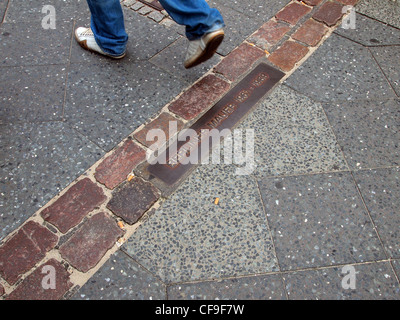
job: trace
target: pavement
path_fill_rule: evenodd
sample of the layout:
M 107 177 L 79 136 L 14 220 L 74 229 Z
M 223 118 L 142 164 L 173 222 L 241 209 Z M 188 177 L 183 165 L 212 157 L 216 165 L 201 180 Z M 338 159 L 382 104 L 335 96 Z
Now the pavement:
M 166 14 L 135 1 L 125 0 L 123 4 L 127 31 L 130 37 L 127 57 L 118 62 L 82 50 L 72 37 L 74 28 L 88 23 L 90 16 L 85 0 L 35 0 L 28 3 L 9 0 L 0 3 L 0 85 L 1 170 L 0 255 L 0 299 L 136 300 L 247 299 L 257 300 L 348 299 L 375 300 L 400 298 L 400 98 L 400 2 L 391 0 L 304 0 L 207 1 L 220 10 L 226 21 L 226 38 L 213 59 L 189 71 L 182 66 L 187 44 L 183 28 L 173 23 Z M 260 62 L 281 71 L 284 77 L 266 92 L 234 127 L 242 132 L 252 129 L 254 140 L 246 133 L 243 145 L 253 147 L 255 165 L 247 174 L 237 175 L 242 163 L 199 164 L 170 189 L 143 173 L 144 154 L 149 146 L 143 138 L 144 132 L 175 120 L 181 129 L 196 124 L 211 106 L 231 92 Z M 51 265 L 57 272 L 57 290 L 43 289 L 43 266 Z M 43 29 L 43 5 L 53 5 L 56 10 L 56 29 Z M 346 23 L 355 22 L 355 29 L 343 29 L 341 8 L 345 5 L 355 5 L 355 11 L 347 15 Z

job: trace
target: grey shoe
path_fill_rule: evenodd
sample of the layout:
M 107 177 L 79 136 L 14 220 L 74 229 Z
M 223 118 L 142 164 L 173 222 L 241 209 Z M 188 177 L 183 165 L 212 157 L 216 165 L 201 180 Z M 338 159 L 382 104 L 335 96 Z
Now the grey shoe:
M 200 64 L 206 61 L 212 57 L 222 42 L 224 38 L 224 33 L 223 28 L 215 31 L 208 33 L 199 39 L 190 41 L 189 44 L 184 64 L 185 68 L 191 68 Z

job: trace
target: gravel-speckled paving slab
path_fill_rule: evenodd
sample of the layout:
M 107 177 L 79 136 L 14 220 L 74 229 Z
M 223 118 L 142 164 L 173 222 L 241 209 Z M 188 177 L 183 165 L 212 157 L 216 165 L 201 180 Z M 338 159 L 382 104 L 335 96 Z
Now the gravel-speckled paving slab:
M 194 172 L 179 188 L 150 218 L 146 224 L 141 225 L 124 246 L 124 250 L 152 272 L 156 274 L 165 282 L 169 283 L 217 278 L 269 272 L 277 270 L 277 262 L 273 252 L 273 247 L 270 234 L 255 181 L 249 176 L 237 176 L 235 166 L 220 165 L 208 166 L 204 165 L 197 168 Z M 218 206 L 214 202 L 216 197 L 220 198 Z
M 361 0 L 356 7 L 356 11 L 360 12 L 368 16 L 400 28 L 400 4 L 398 1 L 390 0 Z
M 400 122 L 400 101 L 396 99 L 382 100 L 379 101 L 343 102 L 324 104 L 324 108 L 340 145 L 345 155 L 347 161 L 351 169 L 372 168 L 387 166 L 400 165 L 400 134 L 398 126 Z
M 346 29 L 340 27 L 335 30 L 335 33 L 339 34 L 347 38 L 366 46 L 400 45 L 400 30 L 396 28 L 386 25 L 386 24 L 364 16 L 360 14 L 356 14 L 356 20 L 355 29 L 350 28 Z
M 134 261 L 121 251 L 117 251 L 85 285 L 73 296 L 72 300 L 162 300 L 166 299 L 166 287 L 162 282 Z
M 310 99 L 285 86 L 281 86 L 262 102 L 250 116 L 238 127 L 243 130 L 253 129 L 255 137 L 255 162 L 257 166 L 254 173 L 257 177 L 274 175 L 343 170 L 347 169 L 346 165 L 338 144 L 326 118 L 321 104 Z
M 374 59 L 369 49 L 350 40 L 344 38 L 334 33 L 314 54 L 291 75 L 286 82 L 289 86 L 302 93 L 318 101 L 339 101 L 356 100 L 379 99 L 391 98 L 396 96 Z
M 359 186 L 367 207 L 370 212 L 386 250 L 392 258 L 400 258 L 400 232 L 399 228 L 400 222 L 400 168 L 394 168 L 390 169 L 368 170 L 357 171 L 353 173 Z
M 271 275 L 245 277 L 215 281 L 172 285 L 168 289 L 168 298 L 172 300 L 281 300 L 286 299 L 281 277 L 280 275 L 275 274 Z
M 318 270 L 313 270 L 291 273 L 283 275 L 287 291 L 290 299 L 295 300 L 388 300 L 398 300 L 400 297 L 400 288 L 389 262 L 381 262 L 377 263 L 365 264 L 352 266 L 356 274 L 355 275 L 354 288 L 346 286 L 352 283 L 344 277 L 350 275 L 349 270 L 341 267 Z M 341 285 L 344 280 L 344 287 Z
M 323 174 L 264 179 L 259 181 L 260 190 L 273 236 L 277 255 L 282 271 L 369 261 L 386 258 L 385 254 L 350 173 L 335 173 L 331 174 Z

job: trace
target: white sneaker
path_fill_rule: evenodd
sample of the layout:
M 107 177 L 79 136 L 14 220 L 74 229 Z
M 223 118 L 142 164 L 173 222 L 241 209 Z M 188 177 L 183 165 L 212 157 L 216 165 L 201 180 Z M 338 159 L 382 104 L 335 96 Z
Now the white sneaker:
M 82 27 L 78 27 L 75 31 L 75 38 L 81 47 L 82 47 L 87 50 L 99 53 L 106 56 L 116 59 L 120 59 L 124 57 L 126 53 L 124 52 L 122 55 L 118 56 L 114 56 L 107 53 L 102 50 L 98 45 L 94 37 L 94 35 L 91 29 L 91 28 Z
M 199 39 L 190 41 L 189 44 L 184 64 L 185 68 L 191 68 L 200 64 L 206 61 L 212 57 L 222 42 L 224 38 L 224 33 L 223 28 L 215 31 L 208 33 Z

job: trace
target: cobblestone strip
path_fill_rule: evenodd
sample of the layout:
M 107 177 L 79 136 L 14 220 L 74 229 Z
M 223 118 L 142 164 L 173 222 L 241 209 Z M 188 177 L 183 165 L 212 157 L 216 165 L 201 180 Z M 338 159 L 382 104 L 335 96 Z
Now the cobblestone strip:
M 140 14 L 156 22 L 165 25 L 166 27 L 170 27 L 176 23 L 169 17 L 168 13 L 164 10 L 160 11 L 153 8 L 139 1 L 135 0 L 120 0 L 121 4 L 130 9 L 134 11 L 136 11 Z
M 341 8 L 346 5 L 355 5 L 358 0 L 293 0 L 262 26 L 211 70 L 162 109 L 159 115 L 145 123 L 89 169 L 75 181 L 0 243 L 0 299 L 58 299 L 67 298 L 82 286 L 161 204 L 162 200 L 159 190 L 149 182 L 134 175 L 135 169 L 146 160 L 146 155 L 149 145 L 145 138 L 148 130 L 160 128 L 165 130 L 170 120 L 176 120 L 179 129 L 187 127 L 211 107 L 260 60 L 266 60 L 287 74 L 281 81 L 283 81 L 330 35 L 339 24 L 344 15 Z M 126 0 L 122 3 L 134 10 L 140 10 L 144 5 L 138 1 Z

